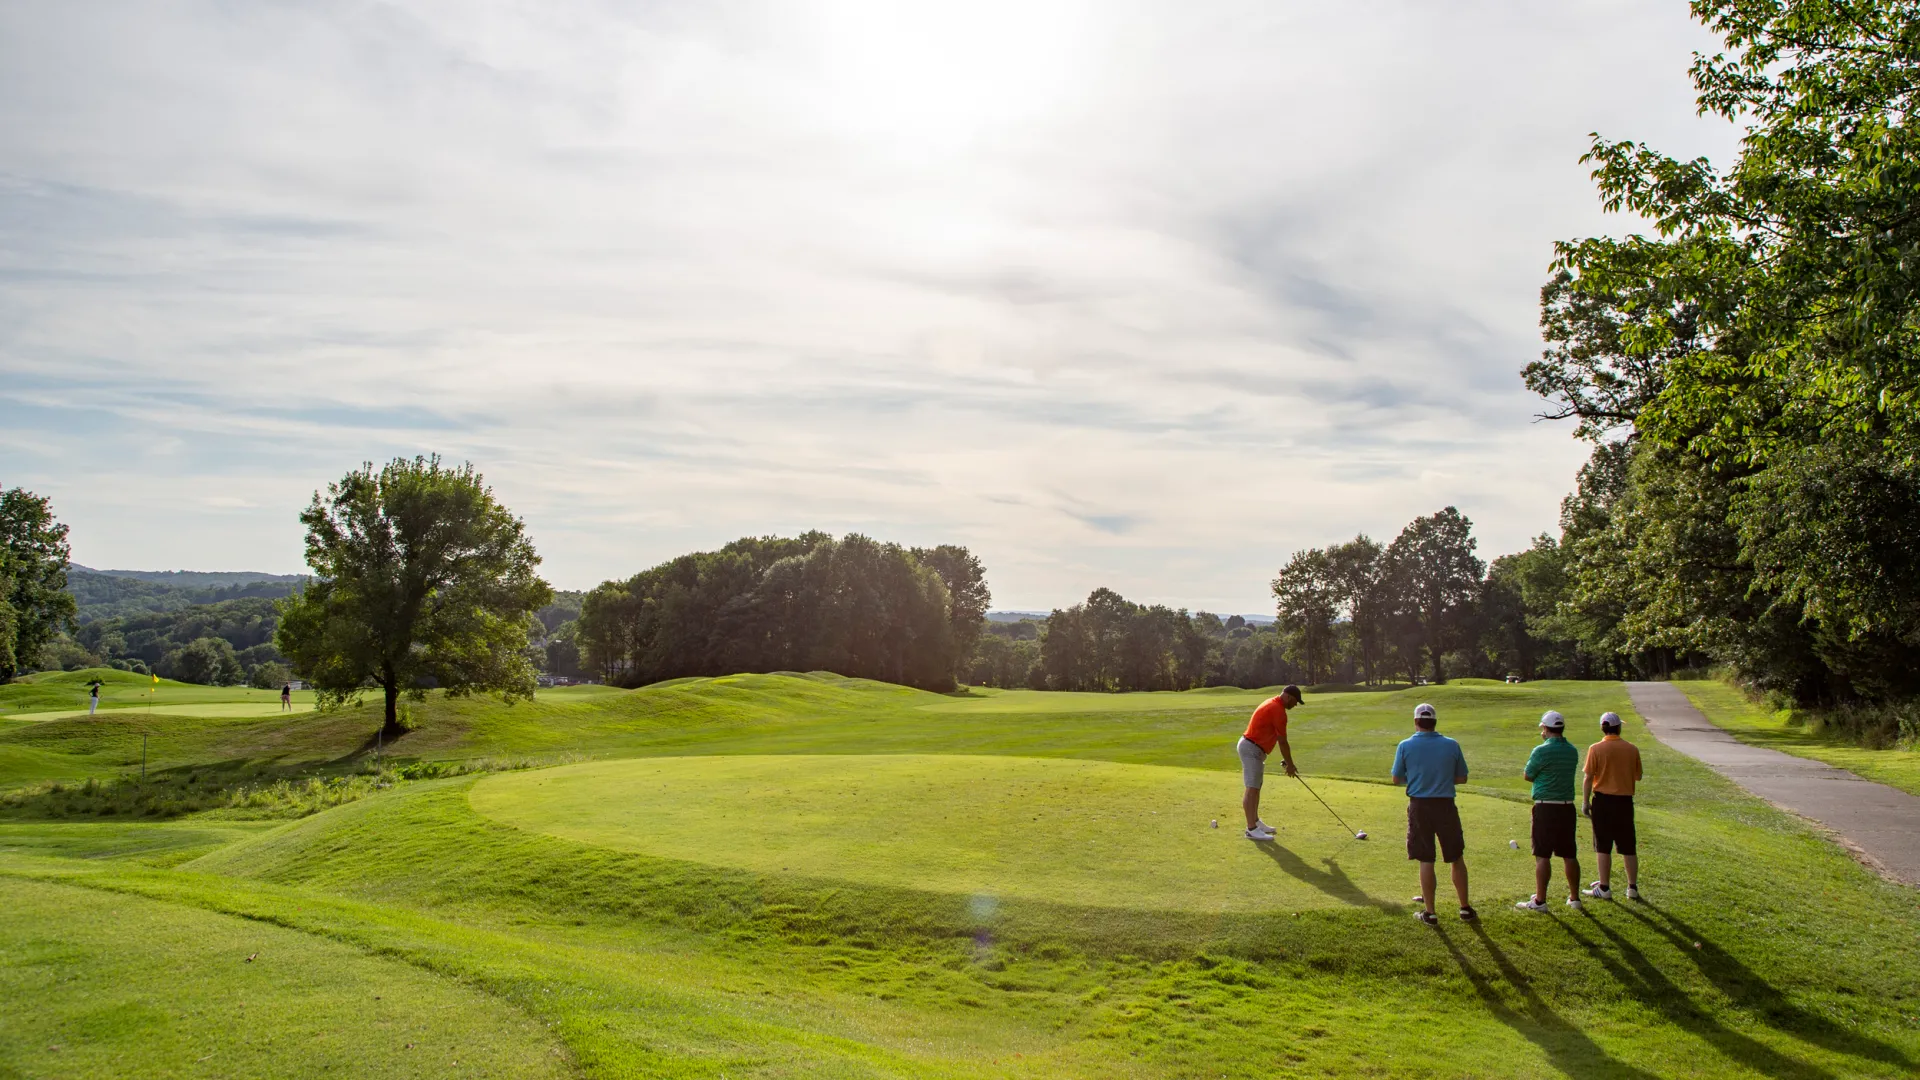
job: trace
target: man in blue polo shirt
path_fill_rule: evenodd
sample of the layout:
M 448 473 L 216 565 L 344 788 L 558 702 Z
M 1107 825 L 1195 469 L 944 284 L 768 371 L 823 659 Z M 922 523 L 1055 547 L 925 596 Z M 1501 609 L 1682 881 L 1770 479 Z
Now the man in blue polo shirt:
M 1433 705 L 1422 703 L 1414 709 L 1415 733 L 1398 744 L 1392 768 L 1393 783 L 1406 786 L 1408 797 L 1407 857 L 1419 863 L 1421 893 L 1414 901 L 1425 906 L 1415 917 L 1429 925 L 1437 924 L 1434 903 L 1436 888 L 1435 855 L 1437 838 L 1440 857 L 1450 865 L 1452 882 L 1459 900 L 1459 917 L 1466 921 L 1478 918 L 1469 901 L 1468 876 L 1463 857 L 1464 837 L 1455 799 L 1455 786 L 1468 780 L 1468 769 L 1458 742 L 1437 733 L 1437 714 Z

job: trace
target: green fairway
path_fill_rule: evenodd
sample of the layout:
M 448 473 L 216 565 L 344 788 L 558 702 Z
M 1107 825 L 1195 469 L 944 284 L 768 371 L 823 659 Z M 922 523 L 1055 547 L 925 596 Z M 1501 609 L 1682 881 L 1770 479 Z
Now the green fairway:
M 8 1023 L 0 1024 L 0 1066 L 6 1076 L 111 1077 L 131 1076 L 258 1077 L 382 1076 L 560 1077 L 569 1074 L 563 1048 L 529 1017 L 448 978 L 281 927 L 90 889 L 0 877 L 0 996 Z
M 292 703 L 290 708 L 283 708 L 276 695 L 270 699 L 194 704 L 177 704 L 155 705 L 150 708 L 140 705 L 122 707 L 124 711 L 157 716 L 191 716 L 229 718 L 236 717 L 258 717 L 310 712 L 316 707 L 310 700 Z M 62 709 L 42 712 L 27 712 L 11 714 L 6 719 L 24 721 L 40 721 L 80 718 L 89 716 L 85 710 Z M 112 711 L 102 707 L 101 713 Z
M 1071 760 L 952 755 L 662 757 L 597 763 L 497 776 L 477 784 L 470 798 L 476 810 L 497 822 L 597 846 L 744 869 L 987 897 L 1016 897 L 1104 907 L 1198 911 L 1298 910 L 1359 903 L 1397 906 L 1406 890 L 1403 794 L 1388 786 L 1328 781 L 1318 792 L 1340 815 L 1381 839 L 1357 842 L 1295 782 L 1277 776 L 1263 804 L 1263 816 L 1281 830 L 1277 842 L 1257 845 L 1244 839 L 1237 781 L 1216 771 Z M 1493 856 L 1514 857 L 1505 841 L 1526 836 L 1526 807 L 1511 801 L 1467 796 L 1462 802 L 1463 821 Z
M 189 684 L 105 668 L 78 671 L 42 673 L 0 686 L 0 718 L 42 720 L 88 715 L 90 683 L 98 680 L 102 685 L 98 708 L 100 714 L 120 711 L 209 716 L 266 716 L 280 710 L 280 690 L 236 686 L 220 687 Z M 293 702 L 301 712 L 312 708 L 316 698 L 313 691 L 294 691 Z
M 280 1011 L 220 1044 L 317 1045 L 312 1061 L 232 1052 L 250 1077 L 317 1075 L 332 1058 L 325 1027 L 364 992 L 338 971 L 403 972 L 472 1002 L 410 1012 L 424 1047 L 464 1016 L 495 1066 L 533 1076 L 548 1059 L 586 1077 L 1620 1077 L 1906 1078 L 1920 1069 L 1920 893 L 1882 882 L 1817 833 L 1648 738 L 1619 683 L 1460 684 L 1376 693 L 1309 693 L 1290 730 L 1305 776 L 1370 841 L 1354 841 L 1291 779 L 1270 775 L 1263 814 L 1283 830 L 1275 845 L 1240 837 L 1235 740 L 1262 691 L 1124 695 L 977 692 L 946 696 L 815 673 L 681 681 L 635 691 L 567 687 L 516 705 L 432 695 L 413 710 L 417 729 L 382 747 L 393 782 L 358 781 L 356 800 L 286 823 L 230 820 L 225 810 L 164 821 L 33 816 L 85 800 L 29 799 L 0 821 L 0 883 L 19 918 L 0 918 L 0 956 L 58 941 L 73 969 L 65 981 L 8 982 L 0 1010 L 0 1076 L 83 1075 L 112 1059 L 125 1075 L 207 1075 L 195 1012 L 175 1013 L 150 1064 L 125 1052 L 121 1035 L 72 1024 L 92 1003 L 129 1001 L 168 964 L 185 973 L 156 1000 L 223 1002 L 242 990 Z M 285 717 L 136 716 L 0 723 L 0 789 L 136 771 L 142 736 L 171 790 L 259 775 L 323 776 L 370 760 L 378 714 L 368 707 Z M 1603 709 L 1622 712 L 1647 761 L 1639 804 L 1647 903 L 1590 903 L 1537 916 L 1511 910 L 1531 884 L 1521 772 L 1544 708 L 1565 711 L 1582 746 Z M 1461 797 L 1480 926 L 1410 919 L 1415 868 L 1403 858 L 1403 794 L 1385 782 L 1394 747 L 1424 699 L 1463 746 L 1473 774 Z M 279 988 L 251 965 L 235 974 L 188 950 L 202 939 L 218 952 L 253 929 L 313 944 L 314 984 Z M 379 1047 L 341 1074 L 472 1076 L 469 1055 L 389 1059 Z M 435 780 L 437 765 L 516 755 L 569 763 Z

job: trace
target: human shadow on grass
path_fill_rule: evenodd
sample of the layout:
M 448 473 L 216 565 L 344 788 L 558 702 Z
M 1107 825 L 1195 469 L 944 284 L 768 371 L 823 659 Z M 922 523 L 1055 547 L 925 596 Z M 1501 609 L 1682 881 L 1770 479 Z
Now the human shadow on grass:
M 1654 1080 L 1656 1075 L 1616 1059 L 1570 1021 L 1560 1015 L 1532 988 L 1531 980 L 1514 965 L 1478 922 L 1466 923 L 1498 970 L 1498 977 L 1476 967 L 1446 928 L 1437 933 L 1455 962 L 1492 1016 L 1541 1049 L 1559 1071 L 1578 1080 Z M 1518 1006 L 1510 1003 L 1498 984 L 1503 983 L 1519 996 Z
M 1316 869 L 1299 856 L 1275 841 L 1260 841 L 1256 846 L 1273 861 L 1282 871 L 1328 895 L 1354 906 L 1373 907 L 1386 912 L 1399 912 L 1402 906 L 1372 896 L 1360 888 L 1332 858 L 1321 860 L 1327 869 Z
M 1786 1080 L 1838 1080 L 1826 1069 L 1791 1057 L 1710 1017 L 1694 1000 L 1635 945 L 1597 918 L 1554 921 L 1638 1001 L 1656 1009 L 1666 1020 L 1710 1044 L 1726 1058 L 1743 1063 L 1765 1075 Z M 1595 941 L 1580 932 L 1583 924 L 1602 934 L 1620 951 L 1625 963 L 1606 954 Z
M 1717 989 L 1742 1008 L 1756 1014 L 1768 1026 L 1833 1051 L 1899 1066 L 1910 1073 L 1916 1070 L 1916 1062 L 1901 1049 L 1846 1028 L 1825 1017 L 1802 1008 L 1752 970 L 1682 920 L 1651 903 L 1623 905 L 1621 909 L 1672 944 Z M 1650 917 L 1640 909 L 1651 910 L 1657 918 Z

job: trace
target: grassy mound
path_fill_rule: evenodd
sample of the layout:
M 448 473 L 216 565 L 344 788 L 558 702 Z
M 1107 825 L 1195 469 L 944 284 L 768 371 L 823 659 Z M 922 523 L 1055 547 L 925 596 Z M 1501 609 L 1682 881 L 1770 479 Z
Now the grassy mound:
M 1211 771 L 1078 760 L 956 755 L 795 756 L 657 758 L 591 763 L 485 778 L 469 796 L 475 809 L 496 822 L 601 847 L 742 869 L 996 898 L 1012 897 L 1100 907 L 1219 912 L 1398 904 L 1409 879 L 1403 843 L 1404 794 L 1384 785 L 1327 781 L 1319 792 L 1343 817 L 1380 838 L 1357 843 L 1297 783 L 1277 777 L 1264 799 L 1263 816 L 1282 831 L 1277 843 L 1255 845 L 1242 837 L 1238 778 Z M 1512 801 L 1468 796 L 1462 800 L 1464 822 L 1479 852 L 1512 855 L 1506 840 L 1525 836 L 1527 808 Z

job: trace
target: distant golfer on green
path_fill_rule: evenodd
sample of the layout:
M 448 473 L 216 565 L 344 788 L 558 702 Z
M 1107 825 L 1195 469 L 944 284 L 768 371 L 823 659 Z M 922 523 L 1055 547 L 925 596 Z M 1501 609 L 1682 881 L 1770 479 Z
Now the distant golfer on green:
M 1455 799 L 1457 784 L 1468 780 L 1468 768 L 1457 741 L 1436 733 L 1437 715 L 1434 705 L 1422 703 L 1414 708 L 1415 733 L 1398 744 L 1391 773 L 1394 784 L 1406 787 L 1408 798 L 1407 858 L 1419 863 L 1420 895 L 1413 899 L 1425 907 L 1415 917 L 1430 926 L 1438 922 L 1434 908 L 1437 885 L 1435 867 L 1437 838 L 1440 858 L 1450 865 L 1452 882 L 1458 897 L 1460 919 L 1472 921 L 1478 916 L 1470 904 L 1463 832 Z
M 1603 739 L 1587 748 L 1583 785 L 1583 813 L 1591 819 L 1599 876 L 1585 892 L 1586 896 L 1611 901 L 1610 875 L 1613 850 L 1617 847 L 1625 865 L 1628 880 L 1627 897 L 1631 900 L 1642 899 L 1637 886 L 1637 847 L 1633 799 L 1636 783 L 1644 776 L 1638 748 L 1621 738 L 1622 722 L 1618 714 L 1610 711 L 1600 717 Z
M 1568 907 L 1581 907 L 1574 798 L 1574 778 L 1580 755 L 1564 737 L 1565 720 L 1560 712 L 1549 710 L 1542 717 L 1539 726 L 1543 741 L 1531 752 L 1523 776 L 1532 782 L 1532 852 L 1535 858 L 1535 891 L 1530 898 L 1514 905 L 1521 910 L 1549 911 L 1546 899 L 1554 857 L 1561 857 L 1568 885 Z
M 89 706 L 88 717 L 95 715 L 100 699 L 100 691 L 103 684 L 98 680 L 94 680 L 90 685 Z
M 291 711 L 291 684 L 287 683 L 283 685 L 280 695 L 280 698 L 282 711 Z
M 1286 775 L 1298 776 L 1287 738 L 1288 709 L 1300 705 L 1303 696 L 1298 686 L 1287 685 L 1281 694 L 1262 703 L 1253 713 L 1245 732 L 1235 747 L 1242 765 L 1245 792 L 1243 801 L 1246 823 L 1245 835 L 1249 840 L 1266 841 L 1275 838 L 1275 830 L 1259 818 L 1259 806 L 1266 759 L 1278 748 Z

